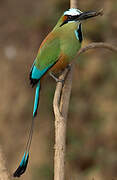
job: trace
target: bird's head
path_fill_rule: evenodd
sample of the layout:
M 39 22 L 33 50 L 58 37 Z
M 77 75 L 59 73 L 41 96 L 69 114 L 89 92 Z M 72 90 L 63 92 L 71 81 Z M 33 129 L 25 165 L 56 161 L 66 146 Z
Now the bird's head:
M 91 11 L 83 12 L 78 9 L 74 8 L 72 8 L 64 12 L 62 16 L 59 20 L 57 24 L 57 27 L 61 27 L 67 25 L 65 24 L 74 23 L 80 23 L 80 22 L 89 18 L 90 18 L 94 17 L 98 15 L 97 12 L 93 11 Z

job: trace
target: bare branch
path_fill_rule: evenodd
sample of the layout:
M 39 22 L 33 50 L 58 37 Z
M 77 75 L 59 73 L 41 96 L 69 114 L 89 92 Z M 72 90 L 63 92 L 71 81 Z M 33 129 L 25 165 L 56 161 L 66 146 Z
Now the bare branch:
M 67 120 L 68 110 L 70 97 L 72 85 L 72 78 L 73 66 L 72 68 L 69 73 L 68 72 L 67 78 L 64 85 L 62 89 L 62 92 L 60 102 L 60 107 L 59 107 L 61 115 L 60 117 L 56 117 L 55 124 L 55 135 L 56 139 L 55 148 L 55 156 L 54 160 L 55 164 L 55 180 L 64 180 L 65 174 L 65 160 L 66 142 L 66 138 Z
M 71 94 L 72 80 L 73 66 L 70 70 L 69 72 L 68 70 L 68 74 L 64 85 L 62 91 L 60 105 L 60 112 L 61 112 L 63 117 L 66 119 L 67 119 L 68 110 L 69 106 L 70 94 Z
M 53 105 L 55 117 L 59 117 L 63 118 L 60 110 L 59 106 L 61 95 L 62 90 L 63 86 L 63 83 L 62 82 L 58 82 L 56 86 L 55 95 L 54 96 Z M 65 78 L 68 72 L 68 71 L 67 67 L 61 75 L 60 74 L 59 80 L 65 80 Z
M 117 47 L 114 46 L 107 43 L 100 42 L 98 43 L 91 43 L 86 46 L 82 48 L 78 51 L 77 57 L 81 54 L 89 50 L 90 49 L 103 48 L 110 50 L 117 53 Z
M 70 0 L 70 8 L 77 8 L 78 6 L 77 7 L 78 3 L 78 0 Z
M 70 98 L 71 88 L 71 83 L 70 85 L 69 80 L 72 76 L 71 75 L 72 71 L 69 72 L 68 68 L 67 67 L 59 78 L 60 79 L 65 79 L 65 82 L 63 86 L 62 82 L 58 82 L 56 87 L 53 104 L 54 111 L 55 117 L 55 148 L 54 165 L 54 179 L 57 180 L 64 180 L 64 164 L 65 148 L 66 130 L 67 122 L 66 124 L 68 111 L 69 102 L 68 97 Z M 71 80 L 72 82 L 72 79 Z

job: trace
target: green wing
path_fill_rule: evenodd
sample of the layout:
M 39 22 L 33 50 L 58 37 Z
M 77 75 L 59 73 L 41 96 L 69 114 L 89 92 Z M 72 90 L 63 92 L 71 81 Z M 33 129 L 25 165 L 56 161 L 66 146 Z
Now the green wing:
M 54 64 L 57 61 L 60 55 L 60 41 L 58 37 L 55 37 L 55 34 L 54 36 L 51 32 L 44 41 L 43 41 L 38 53 L 38 54 L 35 61 L 35 65 L 38 69 L 42 70 L 46 68 L 51 67 L 53 63 Z

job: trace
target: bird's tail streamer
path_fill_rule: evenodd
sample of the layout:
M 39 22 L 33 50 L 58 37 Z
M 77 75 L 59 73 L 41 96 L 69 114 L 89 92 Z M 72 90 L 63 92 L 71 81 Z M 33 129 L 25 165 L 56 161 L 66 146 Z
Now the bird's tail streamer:
M 29 158 L 29 152 L 32 140 L 34 125 L 34 118 L 36 117 L 37 113 L 38 106 L 39 102 L 40 86 L 40 81 L 39 81 L 36 88 L 35 97 L 33 112 L 33 116 L 30 129 L 29 134 L 28 140 L 26 146 L 24 154 L 20 163 L 20 164 L 16 170 L 13 174 L 14 177 L 20 177 L 26 170 Z

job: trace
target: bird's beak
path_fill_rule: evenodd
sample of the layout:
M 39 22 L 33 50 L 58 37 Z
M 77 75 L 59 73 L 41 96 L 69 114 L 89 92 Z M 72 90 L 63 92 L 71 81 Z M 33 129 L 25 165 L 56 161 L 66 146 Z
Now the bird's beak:
M 100 14 L 101 14 L 100 10 L 99 12 L 93 11 L 86 11 L 88 12 L 84 12 L 79 15 L 75 20 L 75 21 L 79 21 L 86 20 L 86 19 L 94 17 L 99 15 Z

